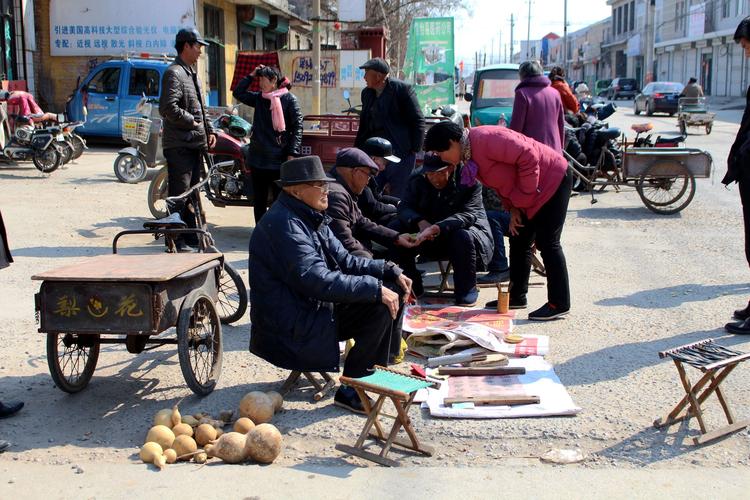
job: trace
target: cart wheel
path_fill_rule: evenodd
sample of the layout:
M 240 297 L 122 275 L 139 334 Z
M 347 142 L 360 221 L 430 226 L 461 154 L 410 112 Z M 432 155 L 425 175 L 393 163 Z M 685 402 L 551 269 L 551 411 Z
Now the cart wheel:
M 158 219 L 166 217 L 168 214 L 165 198 L 167 197 L 168 189 L 168 182 L 167 167 L 165 166 L 160 170 L 150 183 L 147 195 L 148 195 L 147 201 L 150 212 L 154 217 Z
M 67 393 L 76 393 L 82 390 L 88 385 L 97 364 L 100 348 L 99 335 L 75 335 L 68 333 L 47 333 L 47 360 L 51 376 L 56 386 Z
M 712 123 L 707 123 L 705 127 L 706 133 L 708 135 L 710 135 L 712 130 Z
M 641 175 L 637 184 L 636 189 L 644 205 L 650 210 L 658 214 L 667 215 L 674 214 L 682 210 L 690 204 L 695 194 L 695 178 L 684 165 L 676 162 L 662 162 L 651 165 Z
M 242 318 L 246 311 L 248 306 L 248 296 L 247 289 L 241 276 L 231 265 L 224 263 L 222 271 L 219 278 L 218 297 L 217 307 L 221 322 L 225 324 L 233 323 Z
M 215 306 L 211 298 L 201 290 L 193 290 L 185 300 L 180 310 L 177 326 L 177 335 L 178 355 L 183 376 L 189 388 L 197 395 L 204 396 L 212 392 L 221 373 L 223 351 L 221 327 Z
M 687 125 L 685 121 L 684 120 L 680 120 L 679 122 L 679 126 L 681 134 L 683 135 L 687 135 Z
M 130 183 L 134 184 L 143 180 L 147 173 L 147 166 L 141 158 L 125 153 L 123 153 L 118 155 L 114 163 L 114 172 L 119 181 L 125 183 Z

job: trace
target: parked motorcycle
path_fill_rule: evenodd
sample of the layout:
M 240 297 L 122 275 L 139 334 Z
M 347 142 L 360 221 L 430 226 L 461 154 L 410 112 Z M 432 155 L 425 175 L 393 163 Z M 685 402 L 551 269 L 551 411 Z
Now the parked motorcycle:
M 216 207 L 234 206 L 253 206 L 252 186 L 249 181 L 249 171 L 245 166 L 245 153 L 248 146 L 222 130 L 217 130 L 217 140 L 215 146 L 209 152 L 210 157 L 216 169 L 209 169 L 209 180 L 204 186 L 204 191 L 208 200 Z M 149 186 L 147 198 L 149 210 L 155 218 L 161 218 L 167 215 L 166 199 L 168 192 L 168 181 L 167 168 L 165 165 L 152 180 Z
M 30 118 L 14 115 L 12 117 L 16 123 L 15 129 L 6 143 L 2 145 L 1 155 L 6 159 L 16 161 L 32 161 L 37 169 L 44 173 L 50 173 L 57 169 L 62 163 L 61 149 L 56 144 L 66 142 L 60 127 L 54 127 L 36 128 Z M 8 130 L 3 122 L 2 126 Z

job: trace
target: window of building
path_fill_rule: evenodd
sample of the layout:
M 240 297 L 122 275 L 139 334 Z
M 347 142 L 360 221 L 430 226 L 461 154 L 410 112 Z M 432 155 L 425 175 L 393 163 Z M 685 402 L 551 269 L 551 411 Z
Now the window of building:
M 224 14 L 223 10 L 209 5 L 204 5 L 204 33 L 209 45 L 206 49 L 207 60 L 208 64 L 208 104 L 211 106 L 219 106 L 225 104 L 225 53 L 223 44 L 224 38 Z
M 628 30 L 629 10 L 629 6 L 630 5 L 626 4 L 623 7 L 623 15 L 625 20 L 624 24 L 623 29 L 624 32 Z
M 120 76 L 121 72 L 120 68 L 104 68 L 96 74 L 88 84 L 88 93 L 105 94 L 118 94 L 119 88 Z
M 0 58 L 0 79 L 15 80 L 20 79 L 18 71 L 18 63 L 16 55 L 16 20 L 14 16 L 14 4 L 13 0 L 0 0 L 0 9 L 3 14 L 0 18 L 0 50 L 4 57 Z
M 143 68 L 132 68 L 130 72 L 130 80 L 128 90 L 129 95 L 139 96 L 143 95 L 148 96 L 158 96 L 159 94 L 160 76 L 158 70 Z
M 630 4 L 630 14 L 631 12 L 630 19 L 630 29 L 632 32 L 635 28 L 635 13 L 636 15 L 635 8 L 635 1 L 633 0 Z
M 726 18 L 730 17 L 731 13 L 731 0 L 721 0 L 721 16 L 722 18 Z
M 622 33 L 622 12 L 623 8 L 622 7 L 618 7 L 617 12 L 617 33 L 618 35 Z

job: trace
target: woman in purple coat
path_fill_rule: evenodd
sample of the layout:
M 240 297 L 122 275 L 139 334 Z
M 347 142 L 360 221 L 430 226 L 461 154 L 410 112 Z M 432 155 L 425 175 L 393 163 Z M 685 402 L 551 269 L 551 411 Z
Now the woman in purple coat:
M 559 92 L 551 87 L 551 81 L 543 75 L 543 69 L 537 61 L 526 61 L 519 66 L 519 74 L 521 81 L 516 88 L 512 116 L 509 128 L 547 145 L 556 151 L 562 152 L 564 141 L 564 114 L 562 102 Z

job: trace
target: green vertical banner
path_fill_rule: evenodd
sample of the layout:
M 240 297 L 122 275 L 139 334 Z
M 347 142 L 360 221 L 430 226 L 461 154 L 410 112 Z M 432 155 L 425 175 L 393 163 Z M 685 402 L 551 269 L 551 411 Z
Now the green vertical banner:
M 422 108 L 429 107 L 433 109 L 443 105 L 455 103 L 454 84 L 454 20 L 451 16 L 443 18 L 415 18 L 412 22 L 410 29 L 404 65 L 405 80 L 413 84 Z

